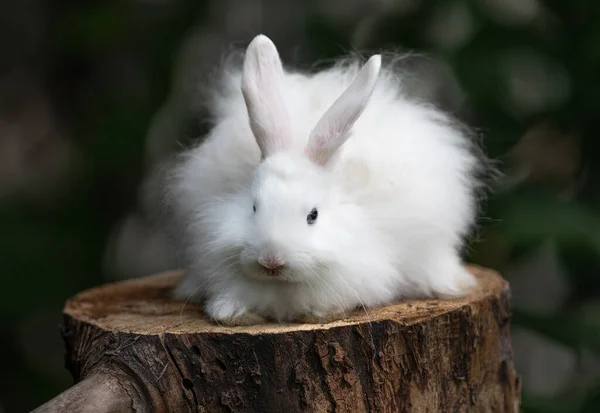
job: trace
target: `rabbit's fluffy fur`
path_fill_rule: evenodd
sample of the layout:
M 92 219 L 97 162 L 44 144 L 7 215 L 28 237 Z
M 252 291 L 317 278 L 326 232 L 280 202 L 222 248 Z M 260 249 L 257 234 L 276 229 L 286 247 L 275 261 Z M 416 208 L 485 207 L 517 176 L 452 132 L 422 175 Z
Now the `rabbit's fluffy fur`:
M 459 255 L 477 215 L 478 173 L 485 162 L 468 130 L 435 107 L 408 99 L 402 92 L 402 74 L 373 58 L 369 62 L 369 74 L 360 59 L 351 59 L 316 73 L 300 73 L 276 67 L 279 61 L 274 45 L 264 36 L 257 36 L 247 51 L 245 65 L 231 63 L 223 67 L 221 79 L 214 87 L 210 103 L 214 127 L 202 143 L 181 156 L 167 183 L 166 200 L 173 215 L 172 225 L 186 266 L 186 277 L 175 290 L 176 297 L 202 299 L 206 313 L 215 321 L 228 324 L 260 323 L 264 318 L 280 321 L 303 320 L 326 320 L 355 308 L 380 306 L 404 297 L 428 297 L 451 298 L 465 296 L 477 282 L 464 268 Z M 311 138 L 316 124 L 362 71 L 363 78 L 325 125 L 331 136 Z M 284 265 L 273 275 L 257 262 L 266 257 Z M 315 207 L 319 217 L 310 225 L 306 219 Z M 252 127 L 248 116 L 257 118 Z M 248 62 L 250 52 L 257 60 Z

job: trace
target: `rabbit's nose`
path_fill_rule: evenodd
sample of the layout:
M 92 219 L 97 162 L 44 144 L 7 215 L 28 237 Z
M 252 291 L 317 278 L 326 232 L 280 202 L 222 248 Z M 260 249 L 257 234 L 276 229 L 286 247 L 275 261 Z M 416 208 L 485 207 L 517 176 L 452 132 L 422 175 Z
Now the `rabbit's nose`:
M 280 268 L 284 266 L 286 262 L 282 259 L 274 257 L 266 257 L 264 258 L 262 257 L 258 259 L 258 263 L 265 268 L 269 270 L 275 270 Z

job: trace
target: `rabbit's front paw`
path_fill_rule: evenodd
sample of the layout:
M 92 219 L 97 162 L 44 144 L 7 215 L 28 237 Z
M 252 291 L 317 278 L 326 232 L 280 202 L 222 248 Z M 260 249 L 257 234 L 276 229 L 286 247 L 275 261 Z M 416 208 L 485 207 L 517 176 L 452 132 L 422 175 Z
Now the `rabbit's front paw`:
M 452 269 L 452 271 L 448 272 L 446 276 L 439 279 L 439 281 L 434 283 L 433 288 L 434 295 L 438 298 L 443 299 L 452 299 L 463 298 L 473 291 L 477 286 L 477 279 L 467 270 L 461 264 Z
M 229 326 L 246 326 L 262 324 L 266 323 L 265 319 L 259 315 L 251 312 L 247 312 L 236 316 L 219 320 L 215 319 L 214 321 L 222 325 Z
M 207 303 L 205 310 L 211 321 L 217 324 L 228 326 L 246 326 L 266 323 L 266 321 L 263 317 L 257 314 L 240 307 L 234 300 L 228 300 L 224 298 L 217 300 L 212 300 Z

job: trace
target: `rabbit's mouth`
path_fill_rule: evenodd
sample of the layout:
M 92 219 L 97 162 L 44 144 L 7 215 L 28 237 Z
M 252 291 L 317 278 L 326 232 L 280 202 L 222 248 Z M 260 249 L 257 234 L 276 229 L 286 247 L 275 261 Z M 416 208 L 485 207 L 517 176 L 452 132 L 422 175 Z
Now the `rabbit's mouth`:
M 260 281 L 274 283 L 298 283 L 298 280 L 294 277 L 290 268 L 286 265 L 275 268 L 266 268 L 256 263 L 244 266 L 243 272 L 245 276 Z
M 272 269 L 262 268 L 257 271 L 253 273 L 253 278 L 263 280 L 261 281 L 275 282 L 290 283 L 294 283 L 298 282 L 291 276 L 289 269 L 279 267 L 281 268 Z
M 270 277 L 280 277 L 284 271 L 285 271 L 283 267 L 277 267 L 275 268 L 265 268 L 261 271 L 266 275 Z

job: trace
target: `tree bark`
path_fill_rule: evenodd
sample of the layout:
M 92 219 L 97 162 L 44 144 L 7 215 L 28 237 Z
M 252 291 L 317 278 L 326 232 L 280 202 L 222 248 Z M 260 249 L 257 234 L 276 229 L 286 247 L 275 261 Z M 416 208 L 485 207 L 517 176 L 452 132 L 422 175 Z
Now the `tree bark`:
M 63 334 L 67 347 L 66 364 L 78 385 L 39 408 L 38 412 L 254 412 L 337 412 L 408 412 L 519 412 L 520 380 L 514 369 L 510 337 L 509 287 L 496 272 L 476 267 L 469 268 L 479 279 L 479 288 L 468 297 L 458 300 L 413 300 L 378 309 L 358 312 L 346 319 L 322 325 L 294 324 L 269 324 L 247 327 L 223 327 L 209 323 L 196 305 L 168 300 L 168 293 L 182 275 L 176 272 L 104 286 L 83 292 L 68 301 L 65 308 Z M 91 403 L 75 404 L 83 392 L 85 400 L 105 400 L 94 410 Z

